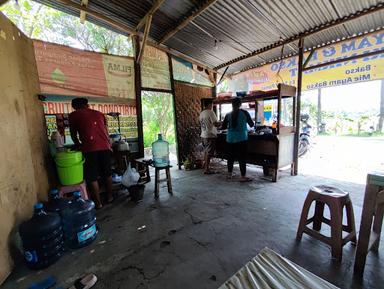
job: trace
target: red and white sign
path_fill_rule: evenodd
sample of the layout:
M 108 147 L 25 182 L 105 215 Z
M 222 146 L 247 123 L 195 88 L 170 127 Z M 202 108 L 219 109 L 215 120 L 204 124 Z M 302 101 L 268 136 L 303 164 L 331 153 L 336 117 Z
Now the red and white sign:
M 47 94 L 71 96 L 112 97 L 135 99 L 134 78 L 134 58 L 114 56 L 91 52 L 60 45 L 38 41 L 34 40 L 35 54 L 40 83 L 41 92 Z

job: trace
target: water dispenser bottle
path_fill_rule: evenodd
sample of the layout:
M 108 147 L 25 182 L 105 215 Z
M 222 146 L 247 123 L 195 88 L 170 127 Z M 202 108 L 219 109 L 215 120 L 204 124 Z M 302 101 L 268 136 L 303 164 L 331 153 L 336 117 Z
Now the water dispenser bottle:
M 153 159 L 155 167 L 165 167 L 169 165 L 169 143 L 162 138 L 162 134 L 158 134 L 158 140 L 152 143 L 152 147 Z
M 64 209 L 65 209 L 68 204 L 69 204 L 69 200 L 61 198 L 60 198 L 58 189 L 52 189 L 49 194 L 49 201 L 46 207 L 47 211 L 50 212 L 54 212 L 59 213 Z
M 73 248 L 79 248 L 85 246 L 89 244 L 96 239 L 98 231 L 97 232 L 96 222 L 95 205 L 92 201 L 81 199 L 81 192 L 75 192 L 73 195 L 74 198 L 68 205 L 61 213 L 63 225 L 64 233 L 64 237 L 68 247 Z
M 64 252 L 64 243 L 62 227 L 60 216 L 55 213 L 46 213 L 43 209 L 43 203 L 37 203 L 34 207 L 34 214 L 31 219 L 22 223 L 19 228 L 19 232 L 22 240 L 24 253 L 24 258 L 27 266 L 33 269 L 41 269 L 49 266 L 61 257 Z

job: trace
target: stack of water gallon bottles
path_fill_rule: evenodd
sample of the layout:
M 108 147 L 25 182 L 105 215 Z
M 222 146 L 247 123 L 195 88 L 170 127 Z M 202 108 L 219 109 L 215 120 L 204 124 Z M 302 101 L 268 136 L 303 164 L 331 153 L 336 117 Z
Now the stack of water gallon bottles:
M 45 207 L 41 202 L 34 205 L 34 213 L 31 219 L 21 224 L 19 228 L 19 232 L 23 243 L 24 257 L 27 266 L 32 269 L 40 269 L 45 268 L 52 264 L 56 261 L 64 254 L 66 247 L 75 249 L 86 246 L 96 239 L 98 231 L 96 224 L 95 205 L 91 200 L 82 200 L 80 192 L 75 192 L 72 199 L 60 199 L 58 190 L 54 189 L 50 193 L 49 201 Z

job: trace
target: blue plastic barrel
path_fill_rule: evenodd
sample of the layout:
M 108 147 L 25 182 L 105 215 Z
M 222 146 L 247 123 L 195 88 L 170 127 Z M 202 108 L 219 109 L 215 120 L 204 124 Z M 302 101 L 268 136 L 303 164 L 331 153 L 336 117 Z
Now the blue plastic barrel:
M 152 149 L 153 159 L 155 167 L 165 167 L 169 166 L 170 162 L 169 161 L 169 143 L 163 139 L 161 134 L 158 134 L 158 140 L 152 143 Z
M 37 203 L 34 207 L 34 213 L 31 219 L 21 224 L 19 228 L 19 232 L 22 240 L 24 253 L 24 259 L 28 267 L 32 269 L 40 269 L 45 268 L 52 264 L 60 258 L 64 251 L 64 243 L 63 234 L 60 216 L 55 213 L 47 213 L 44 211 L 42 203 Z
M 69 202 L 68 206 L 61 212 L 62 219 L 64 232 L 64 237 L 67 245 L 71 248 L 78 248 L 83 247 L 89 244 L 96 239 L 98 231 L 97 229 L 96 222 L 95 206 L 93 202 L 89 200 L 85 200 L 81 198 L 80 192 L 75 192 L 73 195 L 73 200 Z

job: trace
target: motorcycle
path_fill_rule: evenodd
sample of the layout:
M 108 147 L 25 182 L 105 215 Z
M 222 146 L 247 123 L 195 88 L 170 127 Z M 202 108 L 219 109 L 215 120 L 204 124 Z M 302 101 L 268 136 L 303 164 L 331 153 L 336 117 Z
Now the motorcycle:
M 300 117 L 301 122 L 302 122 L 300 134 L 299 139 L 299 144 L 298 153 L 299 157 L 301 157 L 306 154 L 309 150 L 310 146 L 310 139 L 312 127 L 308 122 L 309 118 L 309 114 L 302 114 Z

